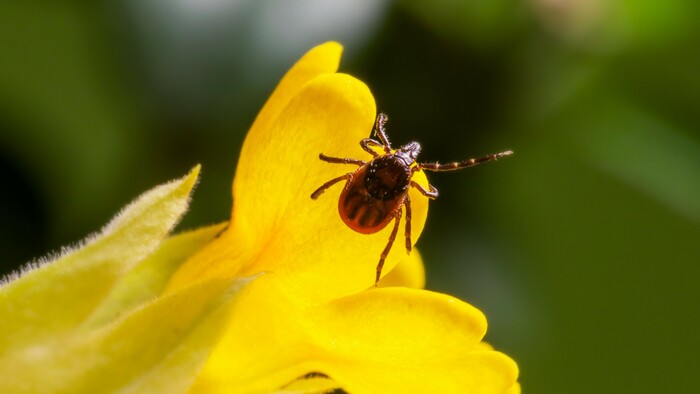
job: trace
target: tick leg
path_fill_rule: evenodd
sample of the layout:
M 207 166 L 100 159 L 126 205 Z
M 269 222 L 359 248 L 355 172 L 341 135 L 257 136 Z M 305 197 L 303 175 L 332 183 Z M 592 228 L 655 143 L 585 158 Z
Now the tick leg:
M 351 179 L 353 173 L 347 173 L 347 174 L 340 176 L 329 181 L 325 183 L 311 194 L 311 198 L 315 200 L 316 199 L 329 188 L 335 184 L 341 181 Z
M 388 242 L 385 248 L 380 256 L 379 262 L 376 268 L 376 274 L 375 285 L 376 287 L 381 275 L 382 269 L 386 258 L 392 246 L 396 236 L 399 226 L 400 221 L 402 216 L 401 209 L 399 209 L 395 217 L 395 224 L 390 235 Z
M 377 157 L 379 154 L 374 150 L 370 147 L 372 145 L 384 149 L 384 145 L 370 138 L 366 138 L 362 140 L 361 139 L 360 144 L 363 149 L 364 150 L 369 153 L 374 157 Z
M 384 147 L 385 153 L 391 153 L 391 146 L 385 131 L 385 125 L 388 120 L 388 116 L 383 113 L 379 113 L 376 119 L 375 124 L 375 131 L 380 140 Z
M 367 163 L 366 162 L 362 160 L 347 158 L 339 158 L 327 156 L 325 154 L 321 153 L 319 155 L 319 159 L 330 163 L 343 164 L 354 164 L 360 166 L 361 166 Z
M 472 158 L 468 159 L 458 162 L 454 162 L 445 164 L 433 163 L 419 163 L 418 166 L 422 169 L 432 171 L 447 171 L 456 170 L 473 166 L 486 162 L 499 159 L 506 156 L 513 154 L 513 151 L 506 151 L 504 152 L 488 155 L 478 158 Z
M 411 236 L 411 217 L 412 217 L 410 197 L 406 194 L 404 201 L 405 210 L 406 210 L 405 228 L 405 232 L 406 250 L 409 255 L 412 249 Z
M 435 200 L 438 196 L 438 191 L 434 186 L 430 185 L 429 186 L 430 190 L 426 190 L 423 186 L 414 181 L 411 181 L 410 183 L 412 187 L 416 188 L 420 193 L 429 198 Z

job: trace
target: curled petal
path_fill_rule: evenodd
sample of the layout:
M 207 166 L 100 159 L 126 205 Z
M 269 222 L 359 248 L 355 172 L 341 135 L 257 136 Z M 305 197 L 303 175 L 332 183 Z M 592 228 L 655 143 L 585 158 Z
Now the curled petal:
M 354 165 L 329 164 L 318 159 L 319 153 L 340 157 L 371 158 L 358 144 L 371 133 L 376 111 L 373 97 L 364 83 L 346 74 L 330 74 L 319 76 L 306 83 L 267 130 L 253 129 L 246 140 L 257 141 L 255 148 L 243 152 L 236 175 L 233 219 L 228 230 L 185 264 L 171 282 L 170 289 L 204 278 L 235 275 L 249 276 L 264 271 L 277 278 L 276 285 L 285 288 L 288 296 L 297 297 L 300 302 L 322 303 L 330 299 L 363 290 L 374 284 L 375 270 L 381 252 L 387 243 L 392 224 L 375 234 L 365 235 L 351 230 L 340 219 L 337 206 L 342 185 L 335 186 L 315 201 L 310 198 L 311 193 L 326 181 L 357 169 Z M 420 236 L 427 214 L 427 198 L 411 188 L 412 210 L 412 242 Z M 402 223 L 396 243 L 386 262 L 384 272 L 388 272 L 405 253 L 403 249 L 404 227 Z M 424 174 L 418 171 L 413 179 L 422 184 L 427 184 Z
M 268 130 L 281 112 L 289 102 L 302 88 L 305 84 L 318 76 L 335 73 L 338 68 L 343 48 L 338 42 L 327 42 L 309 50 L 284 76 L 259 113 L 247 136 L 242 149 L 241 157 L 250 157 L 255 155 L 255 151 L 269 136 Z
M 398 392 L 483 393 L 502 393 L 515 384 L 518 369 L 513 361 L 502 353 L 482 349 L 480 341 L 486 330 L 486 319 L 476 308 L 449 296 L 425 291 L 401 288 L 389 288 L 365 292 L 331 302 L 323 312 L 316 314 L 318 331 L 313 334 L 326 352 L 325 365 L 319 370 L 340 383 L 350 393 Z

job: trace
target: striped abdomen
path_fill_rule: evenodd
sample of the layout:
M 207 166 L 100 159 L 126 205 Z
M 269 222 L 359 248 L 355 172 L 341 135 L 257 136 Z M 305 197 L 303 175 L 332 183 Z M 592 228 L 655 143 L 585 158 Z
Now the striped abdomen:
M 390 160 L 375 160 L 361 167 L 353 174 L 353 178 L 347 182 L 339 200 L 338 210 L 342 219 L 347 226 L 360 233 L 367 234 L 375 233 L 383 229 L 395 216 L 397 211 L 401 206 L 406 194 L 409 178 L 404 169 L 393 163 L 386 163 Z

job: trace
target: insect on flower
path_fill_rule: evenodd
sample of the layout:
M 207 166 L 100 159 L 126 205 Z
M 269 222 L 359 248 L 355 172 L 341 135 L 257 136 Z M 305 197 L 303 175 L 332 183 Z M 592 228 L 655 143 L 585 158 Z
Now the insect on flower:
M 422 170 L 435 171 L 448 171 L 462 169 L 510 155 L 513 151 L 507 151 L 445 164 L 415 162 L 422 146 L 417 142 L 411 142 L 395 150 L 392 149 L 384 128 L 388 119 L 387 115 L 380 113 L 375 121 L 375 132 L 380 141 L 369 138 L 360 141 L 360 146 L 374 157 L 368 162 L 359 159 L 330 157 L 320 153 L 319 158 L 326 162 L 340 164 L 353 164 L 359 166 L 357 170 L 332 179 L 321 186 L 310 195 L 315 200 L 330 187 L 339 182 L 347 181 L 339 199 L 338 209 L 341 218 L 345 224 L 353 230 L 363 234 L 373 234 L 385 228 L 391 220 L 395 220 L 394 226 L 386 246 L 382 252 L 376 270 L 375 285 L 379 281 L 384 263 L 396 237 L 404 208 L 406 213 L 405 226 L 405 246 L 408 254 L 411 250 L 411 203 L 408 193 L 409 187 L 416 188 L 422 195 L 435 200 L 438 196 L 438 190 L 430 184 L 428 190 L 411 179 L 414 173 Z M 372 146 L 382 148 L 385 154 L 376 153 Z

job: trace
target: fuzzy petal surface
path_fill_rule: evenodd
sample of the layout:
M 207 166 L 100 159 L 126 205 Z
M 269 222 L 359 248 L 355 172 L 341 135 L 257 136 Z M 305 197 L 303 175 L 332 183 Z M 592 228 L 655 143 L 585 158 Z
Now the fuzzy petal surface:
M 210 242 L 225 228 L 226 224 L 224 223 L 181 233 L 164 240 L 159 249 L 126 274 L 115 284 L 106 298 L 92 313 L 90 317 L 81 325 L 81 329 L 87 330 L 98 327 L 114 320 L 122 314 L 131 310 L 158 297 L 162 292 L 173 273 L 180 265 L 204 246 Z
M 245 279 L 213 280 L 189 287 L 160 298 L 128 314 L 102 329 L 57 337 L 0 357 L 0 370 L 2 374 L 0 381 L 0 393 L 40 392 L 65 393 L 112 392 L 134 393 L 151 392 L 185 392 L 191 386 L 227 321 L 231 304 L 242 287 L 250 281 Z
M 199 171 L 197 166 L 185 177 L 160 186 L 144 194 L 124 209 L 98 234 L 87 239 L 84 244 L 73 250 L 68 249 L 52 261 L 44 262 L 4 284 L 0 288 L 0 349 L 5 352 L 41 341 L 72 330 L 85 321 L 107 296 L 120 277 L 157 249 L 188 207 L 190 193 L 196 181 Z
M 10 280 L 0 288 L 0 325 L 2 346 L 0 352 L 0 393 L 40 392 L 65 393 L 86 392 L 186 392 L 192 384 L 229 319 L 228 313 L 237 293 L 254 278 L 215 278 L 159 297 L 171 273 L 187 258 L 213 239 L 226 225 L 219 225 L 185 233 L 163 240 L 185 211 L 199 171 L 198 166 L 184 178 L 159 186 L 144 194 L 127 207 L 99 234 L 90 238 L 80 248 L 64 251 L 63 255 Z

